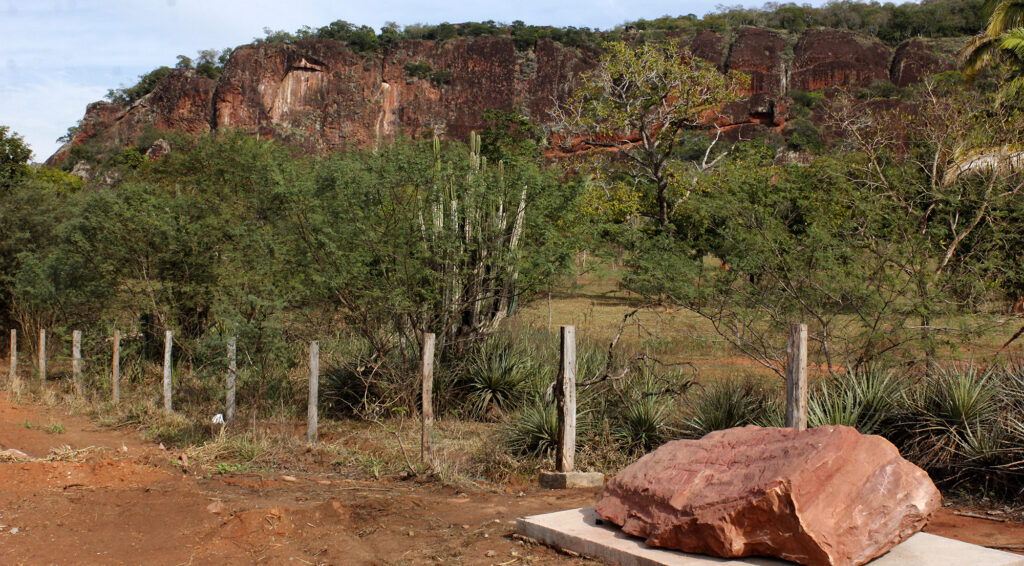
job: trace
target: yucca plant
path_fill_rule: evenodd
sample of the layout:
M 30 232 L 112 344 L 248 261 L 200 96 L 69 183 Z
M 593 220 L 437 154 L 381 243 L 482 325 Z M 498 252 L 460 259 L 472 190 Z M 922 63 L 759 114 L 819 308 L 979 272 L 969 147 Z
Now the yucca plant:
M 932 473 L 942 477 L 959 474 L 956 468 L 963 463 L 966 454 L 976 455 L 983 444 L 978 439 L 988 438 L 988 429 L 999 426 L 998 381 L 994 376 L 993 369 L 982 372 L 973 364 L 943 367 L 909 396 L 912 420 L 908 424 L 907 438 L 901 447 L 907 456 Z
M 658 383 L 671 384 L 686 380 L 674 372 L 657 377 L 650 368 L 646 367 L 628 383 L 623 396 L 616 403 L 609 406 L 613 423 L 611 436 L 630 454 L 638 454 L 647 452 L 661 444 L 671 436 L 670 418 L 671 414 L 671 399 L 666 392 L 659 390 Z
M 838 378 L 831 378 L 818 381 L 815 388 L 809 393 L 807 418 L 809 427 L 817 427 L 827 425 L 840 425 L 852 427 L 858 427 L 862 419 L 863 404 L 849 385 Z
M 555 404 L 538 399 L 527 405 L 508 425 L 506 429 L 506 445 L 510 451 L 516 454 L 546 457 L 553 455 L 557 446 L 558 432 L 558 418 Z
M 496 417 L 513 409 L 520 403 L 531 375 L 536 369 L 527 344 L 523 341 L 510 336 L 496 335 L 486 340 L 471 356 L 467 369 L 467 410 L 470 416 L 477 418 Z
M 699 437 L 713 431 L 752 424 L 760 420 L 768 401 L 768 397 L 764 389 L 747 380 L 723 380 L 704 385 L 692 398 L 684 424 L 684 431 L 688 436 Z
M 766 393 L 766 400 L 757 416 L 752 420 L 751 424 L 763 427 L 774 427 L 778 428 L 785 427 L 786 418 L 785 403 L 781 398 L 774 396 L 768 396 Z
M 999 423 L 992 423 L 987 426 L 979 422 L 973 425 L 967 424 L 955 435 L 956 447 L 958 459 L 976 466 L 986 467 L 999 465 L 1004 463 L 1004 455 L 1007 454 L 1006 437 L 1005 432 Z
M 863 434 L 882 434 L 888 431 L 898 413 L 908 382 L 896 376 L 894 372 L 875 366 L 854 369 L 849 367 L 845 374 L 832 376 L 818 381 L 810 393 L 808 405 L 808 424 L 813 427 L 831 424 L 855 427 Z
M 997 409 L 999 388 L 992 369 L 982 372 L 973 363 L 968 365 L 940 368 L 934 378 L 927 382 L 921 391 L 922 396 L 919 400 L 918 404 L 923 413 L 933 419 L 938 426 L 957 427 L 993 418 Z
M 625 450 L 634 454 L 645 453 L 662 444 L 669 436 L 668 420 L 670 413 L 669 406 L 665 399 L 655 395 L 649 395 L 630 403 L 622 412 L 612 432 L 615 439 L 622 445 Z

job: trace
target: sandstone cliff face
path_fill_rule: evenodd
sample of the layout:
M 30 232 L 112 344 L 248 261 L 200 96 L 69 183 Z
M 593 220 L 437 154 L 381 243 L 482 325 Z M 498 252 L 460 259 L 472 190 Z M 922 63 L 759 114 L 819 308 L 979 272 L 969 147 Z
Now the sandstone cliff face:
M 694 56 L 699 57 L 713 64 L 721 71 L 725 71 L 725 58 L 727 54 L 728 45 L 725 38 L 720 34 L 709 30 L 697 34 L 689 44 L 689 50 Z
M 929 75 L 957 69 L 956 56 L 957 52 L 962 48 L 965 42 L 958 39 L 948 39 L 932 40 L 920 38 L 914 38 L 900 45 L 895 51 L 890 70 L 890 76 L 893 83 L 900 87 L 904 87 L 922 80 Z
M 852 33 L 834 30 L 811 30 L 802 35 L 794 48 L 793 61 L 790 70 L 789 88 L 804 91 L 818 90 L 836 86 L 866 86 L 876 81 L 885 81 L 889 79 L 889 64 L 892 54 L 888 47 L 876 39 L 857 36 Z
M 731 46 L 726 63 L 726 70 L 744 72 L 750 76 L 749 94 L 768 93 L 783 94 L 788 90 L 786 82 L 786 71 L 782 56 L 786 46 L 786 39 L 779 33 L 771 30 L 756 28 L 742 28 Z
M 155 90 L 130 106 L 107 102 L 96 102 L 89 105 L 75 138 L 47 160 L 48 164 L 58 163 L 67 157 L 69 151 L 73 145 L 89 142 L 108 148 L 117 148 L 136 144 L 146 129 L 179 130 L 195 136 L 211 130 L 212 96 L 216 82 L 192 71 L 175 70 L 161 81 Z
M 566 48 L 545 39 L 533 51 L 517 52 L 510 37 L 483 37 L 445 43 L 409 41 L 373 58 L 353 53 L 340 43 L 329 40 L 314 40 L 286 46 L 262 45 L 241 48 L 233 56 L 214 91 L 214 128 L 234 127 L 282 135 L 312 135 L 323 147 L 332 149 L 366 145 L 401 134 L 413 137 L 438 133 L 462 139 L 481 127 L 483 111 L 493 108 L 509 111 L 518 106 L 535 118 L 543 121 L 556 98 L 564 96 L 571 87 L 573 77 L 595 65 L 599 53 Z M 438 79 L 415 78 L 405 71 L 408 64 L 427 64 Z
M 287 45 L 254 44 L 237 48 L 216 82 L 189 71 L 175 71 L 158 84 L 154 91 L 130 106 L 101 102 L 90 104 L 73 144 L 90 143 L 110 149 L 136 144 L 146 129 L 179 129 L 194 135 L 230 127 L 296 141 L 316 149 L 334 150 L 366 146 L 398 136 L 421 137 L 437 133 L 462 140 L 483 125 L 481 115 L 485 110 L 522 108 L 532 120 L 544 123 L 555 101 L 568 95 L 580 74 L 594 67 L 601 54 L 593 47 L 573 48 L 544 39 L 530 50 L 517 50 L 510 37 L 477 37 L 444 42 L 404 41 L 376 54 L 360 54 L 333 40 L 309 40 Z M 864 85 L 889 79 L 902 87 L 932 72 L 948 68 L 950 57 L 931 43 L 910 41 L 894 52 L 876 40 L 834 30 L 813 30 L 797 36 L 751 27 L 739 29 L 733 37 L 709 31 L 681 40 L 695 54 L 725 71 L 742 71 L 752 76 L 748 100 L 725 107 L 720 125 L 751 135 L 761 128 L 780 128 L 787 118 L 785 93 L 791 89 L 807 90 Z M 411 77 L 405 66 L 412 64 L 429 69 L 428 78 Z M 52 164 L 65 159 L 71 146 L 65 146 L 47 161 Z

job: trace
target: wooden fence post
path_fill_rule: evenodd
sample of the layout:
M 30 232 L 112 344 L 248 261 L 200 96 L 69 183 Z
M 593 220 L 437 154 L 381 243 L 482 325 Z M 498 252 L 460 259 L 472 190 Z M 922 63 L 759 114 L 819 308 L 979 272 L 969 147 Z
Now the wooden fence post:
M 10 378 L 12 385 L 17 379 L 17 333 L 16 329 L 10 329 L 10 354 L 9 363 L 10 365 L 9 370 Z
M 421 398 L 421 417 L 422 421 L 421 434 L 421 460 L 423 464 L 429 467 L 433 465 L 432 433 L 434 417 L 432 399 L 434 354 L 436 337 L 434 333 L 424 333 L 423 338 L 421 373 Z
M 39 336 L 39 348 L 38 357 L 41 387 L 45 387 L 47 373 L 46 362 L 46 330 L 41 328 Z
M 82 362 L 81 359 L 81 348 L 82 332 L 79 330 L 74 330 L 72 334 L 72 373 L 75 396 L 82 396 L 81 369 Z
M 164 410 L 169 413 L 172 412 L 172 359 L 173 333 L 170 329 L 165 332 L 165 344 L 163 374 L 163 386 Z
M 113 332 L 112 345 L 112 401 L 114 405 L 118 405 L 120 398 L 120 332 L 116 328 Z
M 225 413 L 225 424 L 232 424 L 235 414 L 236 378 L 236 350 L 237 338 L 233 336 L 229 340 L 227 346 L 227 355 L 228 359 L 227 378 L 226 406 Z
M 318 394 L 319 372 L 319 348 L 318 341 L 312 341 L 309 349 L 310 359 L 309 364 L 310 368 L 309 383 L 307 421 L 307 443 L 314 443 L 317 441 L 318 421 Z
M 808 333 L 806 324 L 793 324 L 791 329 L 787 346 L 786 393 L 786 426 L 804 431 L 807 427 L 808 390 L 807 357 L 807 343 Z
M 561 365 L 558 377 L 559 381 L 556 387 L 556 395 L 558 415 L 559 435 L 556 458 L 556 470 L 563 473 L 574 471 L 575 438 L 576 430 L 576 357 L 575 330 L 574 326 L 561 326 Z

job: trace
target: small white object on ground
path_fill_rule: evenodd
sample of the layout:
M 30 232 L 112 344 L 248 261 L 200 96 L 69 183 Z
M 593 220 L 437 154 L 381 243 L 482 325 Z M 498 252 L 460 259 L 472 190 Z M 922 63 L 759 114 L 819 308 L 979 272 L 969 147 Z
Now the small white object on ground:
M 224 419 L 223 414 L 219 413 L 213 417 L 212 422 L 214 424 L 223 424 L 225 423 Z

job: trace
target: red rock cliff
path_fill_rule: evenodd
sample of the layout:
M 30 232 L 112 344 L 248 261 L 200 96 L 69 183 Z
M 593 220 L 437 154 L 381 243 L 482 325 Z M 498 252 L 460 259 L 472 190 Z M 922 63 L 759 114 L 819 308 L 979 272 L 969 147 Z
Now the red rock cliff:
M 358 54 L 334 40 L 308 40 L 290 44 L 261 44 L 238 47 L 216 82 L 189 71 L 175 71 L 159 83 L 154 91 L 130 106 L 99 102 L 90 105 L 72 144 L 93 143 L 107 149 L 136 144 L 147 129 L 181 129 L 193 135 L 229 127 L 298 141 L 312 148 L 333 150 L 367 145 L 399 135 L 417 137 L 439 133 L 461 139 L 483 126 L 481 116 L 485 110 L 522 108 L 534 121 L 545 122 L 553 103 L 571 91 L 579 74 L 595 66 L 601 53 L 594 47 L 574 48 L 543 39 L 531 50 L 517 50 L 510 37 L 478 37 L 444 41 L 405 41 L 376 54 Z M 891 80 L 902 86 L 929 73 L 950 68 L 951 61 L 922 42 L 901 46 L 894 57 L 889 48 L 876 40 L 834 30 L 814 30 L 795 36 L 760 28 L 741 28 L 732 36 L 708 31 L 682 41 L 694 54 L 722 68 L 751 74 L 750 100 L 725 108 L 725 125 L 751 129 L 782 126 L 786 117 L 784 95 L 789 89 L 810 90 L 832 87 L 863 86 L 875 81 Z M 49 163 L 59 163 L 67 157 L 70 144 L 50 158 Z M 423 78 L 412 77 L 405 67 L 418 64 Z

